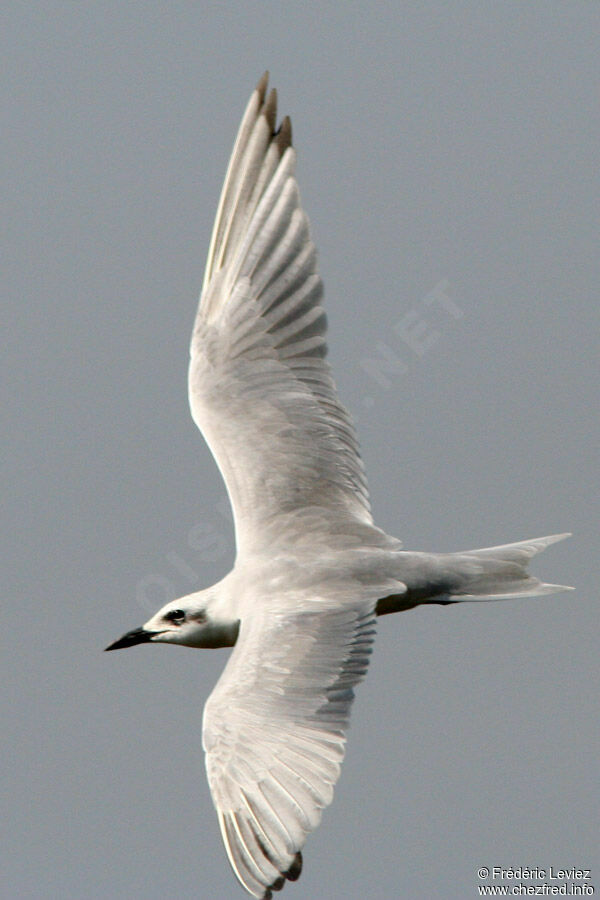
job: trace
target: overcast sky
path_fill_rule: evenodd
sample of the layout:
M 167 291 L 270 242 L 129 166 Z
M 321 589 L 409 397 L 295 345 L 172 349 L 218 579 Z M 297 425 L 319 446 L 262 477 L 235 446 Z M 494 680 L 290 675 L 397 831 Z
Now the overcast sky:
M 224 487 L 186 405 L 188 343 L 216 204 L 237 124 L 254 84 L 266 67 L 293 122 L 300 186 L 320 255 L 330 327 L 330 355 L 341 396 L 356 417 L 377 522 L 414 549 L 459 550 L 570 530 L 575 537 L 543 554 L 534 568 L 545 580 L 576 585 L 576 593 L 479 606 L 422 609 L 381 620 L 372 665 L 354 706 L 346 760 L 332 807 L 306 845 L 304 874 L 283 896 L 332 900 L 477 897 L 479 866 L 592 867 L 598 885 L 597 758 L 598 637 L 597 556 L 598 115 L 600 6 L 592 2 L 301 3 L 15 2 L 3 13 L 5 237 L 2 374 L 3 510 L 2 732 L 4 745 L 2 891 L 7 898 L 243 898 L 227 863 L 204 775 L 200 714 L 228 653 L 157 646 L 104 655 L 102 647 L 142 622 L 168 599 L 215 582 L 232 564 L 234 549 Z

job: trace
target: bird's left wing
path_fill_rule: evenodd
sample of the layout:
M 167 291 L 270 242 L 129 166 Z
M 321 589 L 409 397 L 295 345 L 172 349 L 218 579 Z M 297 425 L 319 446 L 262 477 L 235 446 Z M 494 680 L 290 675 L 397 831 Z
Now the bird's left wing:
M 373 603 L 360 602 L 326 607 L 317 599 L 287 613 L 253 616 L 242 622 L 239 638 L 226 667 L 204 710 L 203 738 L 208 779 L 230 863 L 243 886 L 256 897 L 268 898 L 286 882 L 299 877 L 302 859 L 300 852 L 308 833 L 318 826 L 323 808 L 330 804 L 343 757 L 354 685 L 364 677 L 374 636 Z
M 252 95 L 240 127 L 225 180 L 208 255 L 204 284 L 191 345 L 189 392 L 192 416 L 204 435 L 224 476 L 234 513 L 238 555 L 288 541 L 306 533 L 306 515 L 312 516 L 312 532 L 318 530 L 318 520 L 335 533 L 372 526 L 365 475 L 354 428 L 339 398 L 325 357 L 325 317 L 321 304 L 323 292 L 307 217 L 301 205 L 295 174 L 295 157 L 288 118 L 275 130 L 276 98 L 274 90 L 267 97 L 264 78 Z

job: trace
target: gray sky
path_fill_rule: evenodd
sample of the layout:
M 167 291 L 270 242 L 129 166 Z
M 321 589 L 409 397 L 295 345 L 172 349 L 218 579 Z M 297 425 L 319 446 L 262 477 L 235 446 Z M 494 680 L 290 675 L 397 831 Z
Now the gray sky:
M 576 537 L 546 552 L 534 569 L 547 580 L 575 584 L 578 592 L 518 602 L 420 610 L 382 620 L 369 676 L 358 692 L 342 778 L 319 830 L 307 842 L 303 878 L 283 896 L 335 900 L 476 897 L 479 866 L 591 866 L 598 886 L 597 827 L 597 468 L 596 395 L 598 148 L 599 4 L 582 2 L 323 3 L 168 3 L 12 3 L 3 25 L 6 121 L 3 127 L 8 262 L 4 266 L 3 442 L 3 769 L 3 892 L 18 898 L 242 898 L 226 860 L 205 780 L 200 736 L 202 707 L 226 660 L 226 651 L 199 652 L 164 646 L 106 655 L 101 649 L 172 596 L 210 584 L 230 568 L 233 546 L 222 482 L 186 407 L 187 348 L 217 198 L 238 121 L 253 85 L 266 67 L 279 91 L 281 111 L 292 115 L 302 194 L 320 253 L 330 325 L 330 353 L 342 397 L 357 419 L 377 522 L 415 549 L 455 550 L 572 530 Z M 389 368 L 375 377 L 372 361 L 384 358 Z M 415 327 L 423 346 L 406 342 Z M 453 302 L 431 300 L 435 288 Z

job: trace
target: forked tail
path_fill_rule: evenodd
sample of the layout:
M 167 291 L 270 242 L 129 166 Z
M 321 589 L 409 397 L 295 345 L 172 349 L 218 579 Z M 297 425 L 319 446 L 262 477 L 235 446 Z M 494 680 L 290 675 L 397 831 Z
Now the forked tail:
M 447 604 L 468 601 L 488 601 L 549 594 L 574 589 L 563 585 L 545 583 L 528 572 L 528 566 L 531 558 L 549 546 L 570 536 L 566 533 L 487 548 L 444 554 L 414 553 L 408 552 L 402 555 L 402 570 L 399 577 L 406 585 L 406 593 L 382 597 L 375 608 L 378 615 L 407 610 L 423 604 Z
M 451 591 L 449 599 L 456 600 L 481 600 L 506 599 L 524 596 L 536 596 L 574 589 L 568 586 L 545 583 L 530 574 L 527 569 L 530 560 L 549 546 L 570 536 L 570 532 L 493 547 L 452 554 L 456 561 L 458 581 Z

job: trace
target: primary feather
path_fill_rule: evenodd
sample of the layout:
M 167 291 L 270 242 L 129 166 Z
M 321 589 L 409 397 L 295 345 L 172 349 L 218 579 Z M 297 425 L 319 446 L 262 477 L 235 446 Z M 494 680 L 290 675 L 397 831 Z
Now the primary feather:
M 364 469 L 351 419 L 339 400 L 327 361 L 322 287 L 308 221 L 298 192 L 289 118 L 276 127 L 277 101 L 264 76 L 252 94 L 236 139 L 219 203 L 191 345 L 189 392 L 192 415 L 205 437 L 224 477 L 234 513 L 237 553 L 234 569 L 218 584 L 167 604 L 142 627 L 125 634 L 107 650 L 155 640 L 199 647 L 234 646 L 230 659 L 204 710 L 203 735 L 208 779 L 229 860 L 240 882 L 255 897 L 266 898 L 300 875 L 303 844 L 331 800 L 343 757 L 354 689 L 366 672 L 374 636 L 374 617 L 423 605 L 539 595 L 564 588 L 543 583 L 527 572 L 530 558 L 564 535 L 451 554 L 409 552 L 373 524 Z
M 274 90 L 266 97 L 266 79 L 262 79 L 251 97 L 238 134 L 221 197 L 210 246 L 205 279 L 191 344 L 189 391 L 192 416 L 205 436 L 226 482 L 234 513 L 238 556 L 253 552 L 288 534 L 294 540 L 289 518 L 298 510 L 311 509 L 322 530 L 372 523 L 365 475 L 351 418 L 339 401 L 325 353 L 326 318 L 321 305 L 323 290 L 316 263 L 316 253 L 295 177 L 295 156 L 288 119 L 275 131 L 276 100 Z

